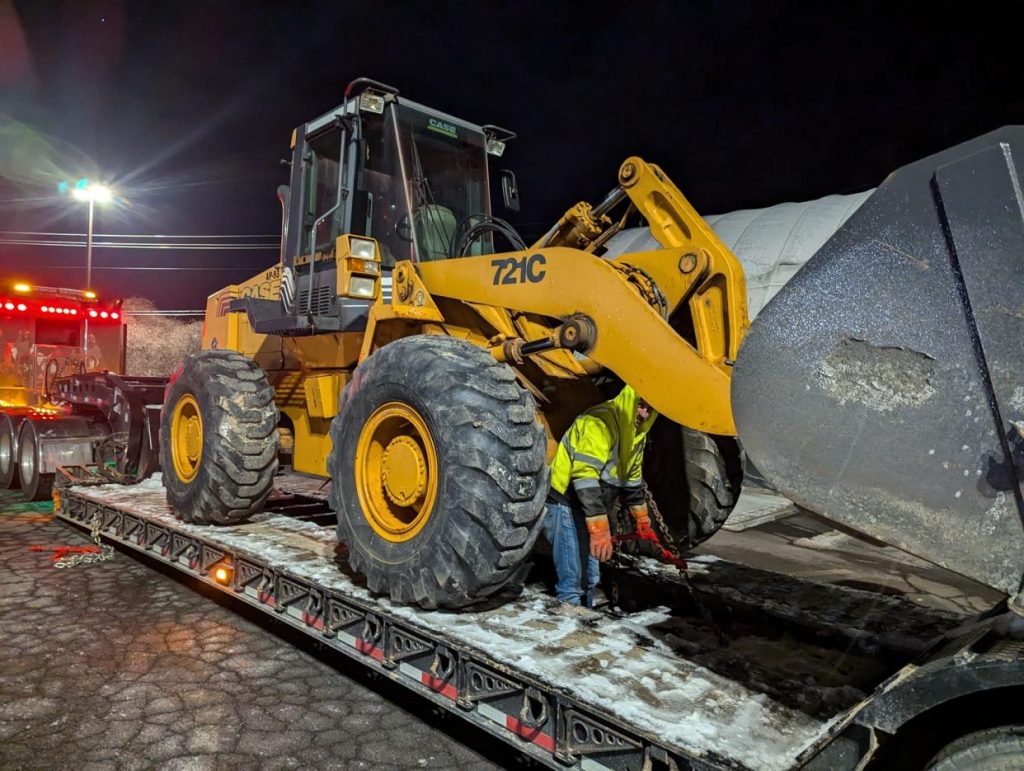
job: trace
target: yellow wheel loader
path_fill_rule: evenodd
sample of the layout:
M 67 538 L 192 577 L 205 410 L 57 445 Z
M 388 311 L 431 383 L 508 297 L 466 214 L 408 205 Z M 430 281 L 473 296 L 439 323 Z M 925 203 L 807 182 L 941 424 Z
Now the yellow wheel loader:
M 540 527 L 548 484 L 547 462 L 567 425 L 613 381 L 629 383 L 662 414 L 648 478 L 674 542 L 691 547 L 716 531 L 736 501 L 743 469 L 733 410 L 752 460 L 772 484 L 804 506 L 1005 590 L 1021 575 L 1020 494 L 1005 416 L 984 404 L 1024 404 L 1009 382 L 1020 370 L 1020 356 L 1007 354 L 1006 335 L 1021 330 L 999 308 L 1019 308 L 1019 301 L 985 284 L 973 299 L 997 320 L 978 324 L 964 287 L 984 280 L 981 266 L 957 273 L 955 255 L 972 248 L 975 267 L 990 257 L 1004 286 L 1020 286 L 1020 266 L 1004 256 L 1012 222 L 993 237 L 971 207 L 1005 211 L 1008 162 L 977 170 L 978 154 L 1003 145 L 1001 136 L 983 138 L 895 173 L 761 314 L 737 363 L 749 324 L 742 266 L 659 168 L 633 156 L 620 166 L 616 187 L 598 204 L 577 203 L 535 244 L 527 246 L 507 223 L 491 214 L 489 163 L 515 135 L 495 126 L 477 126 L 409 101 L 384 84 L 361 78 L 348 86 L 342 105 L 293 133 L 290 186 L 278 190 L 284 213 L 279 264 L 208 299 L 202 351 L 188 359 L 166 392 L 160 441 L 167 500 L 182 518 L 195 523 L 235 523 L 257 513 L 270 493 L 278 463 L 331 480 L 340 541 L 371 590 L 426 607 L 463 607 L 521 582 Z M 965 514 L 1006 536 L 995 567 L 984 545 L 949 532 Z M 648 229 L 657 248 L 633 252 L 612 248 L 616 235 L 637 222 Z M 934 421 L 953 407 L 966 414 L 946 438 Z M 972 189 L 974 173 L 1000 178 L 988 199 Z M 500 175 L 506 205 L 518 200 L 513 176 Z M 986 340 L 1002 357 L 996 377 L 988 373 Z M 956 479 L 941 474 L 958 462 Z
M 521 580 L 540 528 L 548 481 L 547 461 L 562 433 L 581 410 L 603 399 L 599 381 L 618 378 L 633 386 L 668 418 L 655 488 L 678 542 L 693 545 L 718 529 L 736 500 L 741 467 L 729 403 L 729 372 L 747 324 L 742 268 L 659 169 L 633 157 L 621 166 L 619 185 L 599 205 L 576 204 L 538 243 L 528 248 L 509 226 L 491 214 L 489 163 L 515 135 L 496 126 L 476 126 L 399 97 L 397 90 L 362 78 L 349 86 L 342 106 L 297 129 L 293 135 L 290 185 L 278 192 L 284 209 L 280 264 L 209 298 L 201 353 L 189 358 L 168 388 L 161 426 L 161 462 L 169 501 L 181 518 L 194 523 L 224 524 L 242 521 L 262 508 L 281 459 L 298 471 L 330 478 L 340 540 L 372 590 L 426 606 L 465 606 Z M 609 260 L 599 257 L 603 244 L 628 223 L 643 218 L 662 248 Z M 502 178 L 507 198 L 515 200 L 514 179 Z

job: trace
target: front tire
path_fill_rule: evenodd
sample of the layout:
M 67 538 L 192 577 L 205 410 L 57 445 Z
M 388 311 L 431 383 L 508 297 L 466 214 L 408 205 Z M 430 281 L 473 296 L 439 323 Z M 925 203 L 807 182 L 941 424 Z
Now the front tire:
M 233 351 L 209 350 L 190 355 L 185 361 L 181 375 L 169 385 L 163 407 L 160 436 L 160 460 L 168 502 L 179 517 L 190 523 L 228 525 L 243 521 L 260 510 L 271 491 L 278 464 L 277 408 L 274 403 L 274 392 L 263 371 L 252 360 Z
M 959 738 L 949 744 L 930 761 L 927 767 L 930 771 L 955 771 L 959 769 L 974 769 L 978 771 L 1009 771 L 1024 767 L 1024 725 L 998 727 L 975 732 Z
M 474 345 L 454 338 L 420 335 L 386 344 L 361 364 L 343 392 L 331 432 L 333 445 L 328 465 L 333 481 L 331 502 L 338 516 L 338 538 L 348 545 L 350 566 L 366 576 L 368 588 L 402 603 L 414 603 L 427 608 L 460 608 L 482 600 L 502 589 L 520 589 L 530 553 L 539 534 L 548 486 L 545 431 L 536 418 L 535 400 L 517 384 L 514 371 Z

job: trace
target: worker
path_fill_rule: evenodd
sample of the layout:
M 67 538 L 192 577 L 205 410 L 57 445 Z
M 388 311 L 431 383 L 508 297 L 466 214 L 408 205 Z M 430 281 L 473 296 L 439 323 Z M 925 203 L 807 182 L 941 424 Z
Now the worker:
M 551 468 L 551 485 L 544 528 L 552 549 L 556 572 L 556 597 L 572 604 L 592 606 L 599 579 L 599 563 L 609 560 L 613 552 L 609 514 L 618 498 L 628 510 L 640 538 L 655 539 L 648 513 L 642 478 L 643 454 L 647 435 L 658 414 L 630 387 L 626 385 L 615 398 L 592 407 L 577 417 L 560 442 Z
M 96 371 L 100 370 L 102 361 L 102 351 L 94 333 L 90 333 L 87 338 L 88 354 L 85 366 L 87 371 Z

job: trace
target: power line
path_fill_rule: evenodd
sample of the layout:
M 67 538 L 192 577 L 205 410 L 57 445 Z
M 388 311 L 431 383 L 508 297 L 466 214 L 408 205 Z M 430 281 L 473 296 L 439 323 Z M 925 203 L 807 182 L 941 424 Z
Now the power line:
M 229 251 L 248 250 L 280 250 L 280 243 L 264 244 L 168 243 L 149 244 L 145 243 L 124 243 L 99 241 L 93 240 L 93 248 L 103 247 L 108 249 L 199 250 L 225 250 Z M 46 241 L 23 239 L 0 239 L 0 245 L 13 246 L 33 246 L 85 248 L 86 241 Z
M 191 239 L 206 238 L 210 239 L 233 238 L 245 239 L 266 238 L 280 238 L 279 234 L 233 234 L 229 235 L 217 234 L 202 235 L 184 234 L 171 235 L 155 234 L 94 234 L 94 238 L 146 238 L 159 239 L 170 238 Z M 55 236 L 84 238 L 86 234 L 78 233 L 30 231 L 6 231 L 0 230 L 0 235 L 43 236 Z
M 91 270 L 96 271 L 177 271 L 210 272 L 251 271 L 256 267 L 252 265 L 242 266 L 226 266 L 222 267 L 204 266 L 101 266 L 93 265 Z M 31 271 L 65 271 L 78 269 L 85 270 L 84 266 L 73 266 L 63 265 L 47 266 L 31 265 Z
M 205 311 L 201 310 L 176 310 L 130 311 L 132 310 L 121 310 L 122 315 L 126 317 L 134 316 L 139 317 L 164 317 L 168 316 L 179 317 L 201 317 L 205 316 Z

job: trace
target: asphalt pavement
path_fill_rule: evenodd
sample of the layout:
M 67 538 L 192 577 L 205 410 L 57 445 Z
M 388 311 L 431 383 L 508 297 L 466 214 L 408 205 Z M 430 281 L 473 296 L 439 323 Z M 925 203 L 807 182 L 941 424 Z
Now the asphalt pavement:
M 0 769 L 103 768 L 258 769 L 299 768 L 487 769 L 514 759 L 492 739 L 383 679 L 378 679 L 281 625 L 269 625 L 256 613 L 197 583 L 188 583 L 120 552 L 109 562 L 55 569 L 50 553 L 29 547 L 87 543 L 86 537 L 52 517 L 49 504 L 22 504 L 13 492 L 0 492 Z

